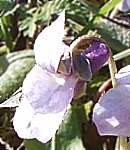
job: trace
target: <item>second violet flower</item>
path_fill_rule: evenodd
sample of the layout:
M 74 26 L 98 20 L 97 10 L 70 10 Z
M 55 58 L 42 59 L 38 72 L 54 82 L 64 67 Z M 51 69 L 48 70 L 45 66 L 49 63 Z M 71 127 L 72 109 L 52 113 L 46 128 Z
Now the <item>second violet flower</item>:
M 130 123 L 130 117 L 129 113 L 130 109 L 130 65 L 127 66 L 121 69 L 120 70 L 115 76 L 115 77 L 117 81 L 117 87 L 111 89 L 107 92 L 100 98 L 98 103 L 94 106 L 93 115 L 93 120 L 97 127 L 98 131 L 100 135 L 109 135 L 129 137 L 130 135 L 130 126 L 129 121 Z

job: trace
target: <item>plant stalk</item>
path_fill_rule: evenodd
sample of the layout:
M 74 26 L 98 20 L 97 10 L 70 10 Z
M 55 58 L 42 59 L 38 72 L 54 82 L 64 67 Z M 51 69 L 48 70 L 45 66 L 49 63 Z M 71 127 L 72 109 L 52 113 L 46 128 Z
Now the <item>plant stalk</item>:
M 117 86 L 117 81 L 116 83 L 115 75 L 117 72 L 117 70 L 115 62 L 113 58 L 111 50 L 110 49 L 109 63 L 109 69 L 112 82 L 112 84 L 113 88 Z
M 56 136 L 55 134 L 52 138 L 51 143 L 51 150 L 56 150 Z

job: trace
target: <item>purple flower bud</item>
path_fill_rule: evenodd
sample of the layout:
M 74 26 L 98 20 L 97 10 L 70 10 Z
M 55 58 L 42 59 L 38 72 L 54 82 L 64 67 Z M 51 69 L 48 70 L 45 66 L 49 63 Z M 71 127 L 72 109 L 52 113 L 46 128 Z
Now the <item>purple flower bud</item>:
M 73 62 L 73 66 L 75 74 L 82 80 L 86 80 L 87 81 L 91 79 L 92 75 L 93 74 L 100 69 L 107 60 L 108 60 L 109 56 L 109 49 L 105 42 L 103 42 L 100 38 L 94 37 L 89 37 L 85 35 L 85 36 L 80 37 L 71 44 L 70 49 L 72 50 Z
M 109 57 L 109 49 L 105 42 L 101 41 L 101 39 L 97 38 L 93 38 L 90 42 L 90 43 L 89 47 L 84 50 L 81 54 L 81 56 L 85 59 L 89 59 L 91 67 L 91 70 L 93 74 L 99 70 L 108 59 Z

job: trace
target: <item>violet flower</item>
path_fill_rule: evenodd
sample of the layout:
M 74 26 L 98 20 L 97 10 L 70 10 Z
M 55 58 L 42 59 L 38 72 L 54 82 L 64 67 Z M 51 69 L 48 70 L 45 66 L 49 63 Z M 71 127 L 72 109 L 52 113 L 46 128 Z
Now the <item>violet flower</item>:
M 34 47 L 35 57 L 36 61 L 36 65 L 32 69 L 24 80 L 22 89 L 23 95 L 23 99 L 20 105 L 16 110 L 16 112 L 13 121 L 14 128 L 17 133 L 19 137 L 26 139 L 36 138 L 40 141 L 44 143 L 50 140 L 55 133 L 63 119 L 64 114 L 73 97 L 74 90 L 75 84 L 76 86 L 77 79 L 74 74 L 70 72 L 70 74 L 66 75 L 57 72 L 59 64 L 61 57 L 64 53 L 69 53 L 69 47 L 62 42 L 64 34 L 64 30 L 65 12 L 62 12 L 58 19 L 52 23 L 49 27 L 45 28 L 38 36 L 35 42 Z
M 100 135 L 106 135 L 125 136 L 130 136 L 130 94 L 130 65 L 128 65 L 120 70 L 116 75 L 117 83 L 117 87 L 111 89 L 104 95 L 100 98 L 98 103 L 94 106 L 93 115 L 93 120 L 97 127 L 98 131 Z
M 73 44 L 69 47 L 63 43 L 64 32 L 65 12 L 62 12 L 56 21 L 53 22 L 50 26 L 45 28 L 38 36 L 35 42 L 34 47 L 35 57 L 36 61 L 36 65 L 32 69 L 24 80 L 22 89 L 23 97 L 19 107 L 17 109 L 13 121 L 14 128 L 17 133 L 19 137 L 26 139 L 31 139 L 35 138 L 44 143 L 50 140 L 55 134 L 55 133 L 63 119 L 65 113 L 72 99 L 76 92 L 79 88 L 79 83 L 81 83 L 81 89 L 84 84 L 82 83 L 88 80 L 92 77 L 91 68 L 92 67 L 88 58 L 84 57 L 80 59 L 81 55 L 76 60 L 71 53 L 75 53 L 75 52 L 72 46 Z M 79 77 L 86 79 L 80 82 Z M 78 69 L 79 67 L 85 67 L 81 70 Z M 80 60 L 81 66 L 77 65 L 78 63 L 80 65 L 78 61 Z M 75 61 L 76 66 L 73 65 Z M 78 71 L 79 76 L 76 75 Z M 108 51 L 108 49 L 105 50 Z

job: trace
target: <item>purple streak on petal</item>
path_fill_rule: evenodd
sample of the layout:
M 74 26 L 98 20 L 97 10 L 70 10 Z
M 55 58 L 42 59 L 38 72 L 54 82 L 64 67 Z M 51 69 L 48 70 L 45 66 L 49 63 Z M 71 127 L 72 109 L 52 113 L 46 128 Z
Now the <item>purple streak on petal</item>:
M 120 85 L 115 88 L 109 90 L 105 95 L 101 97 L 98 103 L 94 106 L 93 113 L 93 120 L 96 125 L 98 130 L 101 135 L 106 135 L 125 136 L 130 136 L 130 97 L 130 85 Z
M 108 59 L 109 57 L 109 49 L 107 45 L 99 39 L 94 39 L 90 45 L 86 50 L 81 53 L 82 57 L 86 58 L 84 59 L 88 58 L 90 61 L 92 72 L 93 73 L 97 72 L 103 65 Z

